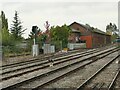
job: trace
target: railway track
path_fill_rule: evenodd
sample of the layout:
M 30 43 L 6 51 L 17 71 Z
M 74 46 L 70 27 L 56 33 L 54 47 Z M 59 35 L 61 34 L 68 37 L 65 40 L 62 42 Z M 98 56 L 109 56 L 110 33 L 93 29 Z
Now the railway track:
M 3 74 L 5 70 L 7 71 L 8 68 L 10 71 L 13 71 L 14 67 L 17 71 L 18 69 L 16 69 L 16 66 L 18 68 L 24 67 L 25 65 L 26 67 L 32 66 L 31 67 L 35 65 L 36 67 L 37 65 L 45 64 L 45 63 L 48 63 L 48 60 L 49 60 L 50 56 L 49 57 L 48 56 L 46 58 L 44 58 L 44 60 L 41 60 L 41 58 L 40 59 L 34 59 L 34 60 L 31 60 L 28 62 L 27 60 L 26 62 L 20 62 L 20 63 L 10 64 L 10 65 L 5 65 L 5 66 L 2 66 L 2 71 L 3 71 Z M 91 49 L 91 50 L 87 50 L 88 51 L 80 52 L 80 53 L 77 53 L 78 52 L 78 50 L 76 50 L 77 52 L 73 54 L 67 54 L 59 58 L 58 56 L 57 57 L 55 57 L 54 56 L 52 58 L 55 58 L 54 61 L 56 61 L 61 59 L 64 59 L 69 57 L 73 57 L 73 55 L 81 55 L 81 56 L 84 56 L 90 54 L 90 53 L 95 53 L 95 50 L 98 51 L 104 50 L 106 47 L 101 49 Z M 26 66 L 28 64 L 29 66 Z M 87 54 L 87 53 L 89 53 Z M 75 52 L 75 51 L 74 52 Z M 43 58 L 42 58 L 43 59 Z M 10 69 L 11 68 L 11 69 Z
M 63 53 L 57 54 L 59 53 L 54 53 L 46 55 L 42 55 L 41 57 L 41 55 L 35 58 L 29 59 L 29 62 L 28 60 L 26 61 L 19 62 L 5 65 L 0 66 L 0 69 L 4 70 L 5 69 L 16 67 L 25 65 L 33 63 L 37 63 L 43 61 L 48 60 L 52 57 L 53 58 L 57 58 L 62 57 L 62 58 L 66 56 L 70 56 L 69 55 L 77 53 L 82 52 L 82 54 L 88 52 L 89 50 L 88 48 L 87 50 L 85 49 L 80 50 L 82 49 L 78 50 L 80 49 L 76 50 L 70 51 L 67 53 Z M 90 51 L 96 50 L 94 49 L 90 49 Z M 97 47 L 97 49 L 98 49 L 98 48 Z
M 116 60 L 117 57 L 118 59 L 118 52 L 114 52 L 116 53 L 113 53 L 105 57 L 100 59 L 95 62 L 89 64 L 83 68 L 81 68 L 73 73 L 59 80 L 54 81 L 56 82 L 50 83 L 48 84 L 50 85 L 46 85 L 41 88 L 59 88 L 75 90 L 77 89 L 78 90 L 100 90 L 98 89 L 102 90 L 107 89 L 109 88 L 106 86 L 110 86 L 110 84 L 113 78 L 117 72 L 117 63 L 116 65 L 115 61 L 114 62 L 114 64 L 110 64 L 113 66 L 109 66 L 107 71 L 104 70 L 104 73 L 100 74 L 99 72 L 99 78 L 98 75 L 96 80 L 96 77 L 93 81 L 95 82 L 93 82 L 90 80 L 88 79 L 92 79 L 96 76 L 93 76 L 96 74 L 94 73 L 98 71 L 104 66 L 106 66 L 104 65 L 113 60 L 114 60 Z M 111 71 L 113 72 L 109 71 L 113 68 L 115 68 Z M 90 85 L 89 86 L 86 84 L 90 83 Z M 105 86 L 105 84 L 106 83 L 109 85 Z M 104 89 L 103 87 L 104 84 Z M 120 58 L 120 55 L 119 56 Z M 109 80 L 106 80 L 107 79 Z M 103 89 L 100 89 L 101 88 Z
M 8 64 L 0 66 L 1 69 L 5 69 L 14 67 L 19 66 L 20 66 L 32 63 L 37 62 L 39 62 L 46 59 L 51 58 L 49 57 L 53 56 L 53 53 L 49 55 L 40 55 L 40 56 L 35 58 L 29 59 L 29 62 L 28 60 L 26 61 L 17 62 L 17 63 Z M 56 54 L 54 52 L 55 56 L 54 55 L 55 58 L 67 55 L 74 53 L 80 52 L 79 48 L 78 50 L 69 51 L 69 52 L 65 54 L 66 53 Z M 84 50 L 83 49 L 83 51 L 84 51 Z
M 120 67 L 119 64 L 118 64 L 118 69 L 111 83 L 110 84 L 108 88 L 108 90 L 120 89 L 120 68 L 119 68 Z M 120 57 L 117 59 L 120 60 Z M 118 62 L 117 62 L 118 63 Z
M 5 69 L 4 68 L 2 74 L 8 73 L 16 71 L 23 69 L 32 67 L 36 66 L 45 65 L 43 64 L 47 64 L 50 62 L 48 60 L 50 59 L 42 61 L 41 61 L 33 63 L 31 63 L 27 65 L 26 64 L 21 66 L 21 65 L 14 68 L 14 67 L 9 68 Z M 68 60 L 69 59 L 66 60 L 66 58 L 67 58 L 72 59 L 74 55 L 75 57 L 76 55 L 75 59 L 76 58 L 88 55 L 99 51 L 100 50 L 94 50 L 96 49 L 92 50 L 89 50 L 81 53 L 77 53 L 66 56 L 53 59 L 55 61 L 53 62 L 60 61 L 61 59 L 61 64 L 63 62 Z M 48 64 L 47 66 L 49 66 Z M 65 61 L 63 61 L 63 60 L 64 60 Z
M 17 62 L 17 63 L 13 63 L 13 64 L 2 65 L 2 66 L 0 66 L 0 69 L 4 70 L 4 69 L 13 68 L 14 67 L 22 66 L 27 64 L 31 64 L 31 63 L 37 63 L 37 62 L 41 62 L 41 61 L 48 60 L 50 57 L 57 58 L 59 57 L 67 56 L 73 53 L 81 52 L 79 49 L 78 50 L 69 51 L 68 53 L 61 53 L 61 54 L 50 54 L 50 55 L 43 55 L 36 58 L 33 58 L 33 59 L 29 59 L 29 61 L 28 60 L 27 61 Z M 105 49 L 113 47 L 113 45 L 112 46 L 110 45 L 110 46 L 107 46 L 103 48 L 103 47 L 102 48 L 96 48 L 100 50 L 104 50 Z M 87 52 L 86 49 L 82 49 L 83 53 L 86 53 Z M 90 50 L 91 51 L 91 50 L 95 50 L 95 49 L 92 49 Z M 115 45 L 114 45 L 115 46 Z M 89 50 L 88 51 L 89 51 Z
M 12 88 L 12 89 L 17 88 L 22 88 L 26 87 L 33 88 L 37 88 L 43 86 L 48 83 L 60 78 L 72 72 L 73 72 L 78 69 L 95 61 L 108 55 L 116 51 L 117 50 L 114 46 L 113 48 L 98 52 L 97 52 L 93 54 L 88 55 L 80 58 L 81 59 L 76 59 L 80 57 L 76 57 L 72 58 L 76 60 L 70 60 L 70 62 L 64 62 L 64 66 L 62 63 L 55 66 L 53 67 L 55 68 L 48 68 L 41 70 L 35 71 L 37 72 L 32 72 L 28 74 L 27 73 L 27 78 L 26 75 L 21 75 L 23 76 L 16 77 L 12 79 L 6 80 L 0 83 L 3 83 L 3 87 L 1 88 L 5 89 Z M 34 84 L 33 82 L 37 82 L 38 82 L 39 79 L 39 83 L 40 84 L 31 85 L 30 83 L 32 82 L 32 84 Z M 51 77 L 52 77 L 54 78 L 47 77 L 45 77 L 49 75 L 51 75 Z M 72 69 L 69 69 L 69 67 L 72 67 Z M 59 73 L 57 72 L 61 72 L 61 74 Z M 12 82 L 9 84 L 7 83 Z M 87 59 L 92 59 L 90 60 Z M 80 64 L 82 65 L 79 65 Z M 42 78 L 44 79 L 41 79 Z
M 118 83 L 119 83 L 120 85 L 119 81 L 120 82 L 120 81 L 119 77 L 118 79 L 120 72 L 120 70 L 119 70 L 117 71 L 116 72 L 116 73 L 113 79 L 108 88 L 108 90 L 112 90 L 116 88 L 117 89 L 118 88 L 119 90 L 120 86 L 114 85 Z M 118 82 L 117 78 L 118 80 L 119 78 L 119 80 Z
M 2 72 L 3 78 L 2 76 L 2 80 L 6 80 L 12 78 L 12 77 L 16 77 L 17 75 L 17 77 L 24 74 L 39 70 L 40 69 L 44 69 L 48 67 L 49 67 L 49 62 L 48 61 L 44 61 L 39 63 L 38 62 L 36 63 L 30 64 L 32 65 L 28 64 L 30 65 L 21 66 L 16 68 L 16 67 L 11 69 L 5 70 Z M 93 49 L 95 50 L 89 50 L 85 52 L 74 54 L 63 57 L 58 58 L 54 59 L 54 65 L 61 64 L 59 63 L 69 62 L 70 60 L 74 60 L 74 59 L 82 57 L 88 55 L 98 52 L 100 50 L 97 50 Z M 60 60 L 61 59 L 63 60 Z
M 118 75 L 118 71 L 116 70 L 119 68 L 115 67 L 116 63 L 115 63 L 117 58 L 120 56 L 120 55 L 116 55 L 115 57 L 111 59 L 108 63 L 105 64 L 98 70 L 87 79 L 77 88 L 77 90 L 84 89 L 82 90 L 91 89 L 95 90 L 98 89 L 110 89 L 113 84 L 113 83 L 115 79 Z

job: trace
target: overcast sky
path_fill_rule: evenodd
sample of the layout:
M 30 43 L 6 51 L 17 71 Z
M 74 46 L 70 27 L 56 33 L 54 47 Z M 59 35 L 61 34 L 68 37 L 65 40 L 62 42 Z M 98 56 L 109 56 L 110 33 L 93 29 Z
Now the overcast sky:
M 51 26 L 61 25 L 65 24 L 69 25 L 74 22 L 74 21 L 79 23 L 86 24 L 86 23 L 93 27 L 101 29 L 103 31 L 105 31 L 106 25 L 110 23 L 110 22 L 115 23 L 118 27 L 118 2 L 113 0 L 113 1 L 107 2 L 101 1 L 103 2 L 99 2 L 91 1 L 93 2 L 88 2 L 85 0 L 85 2 L 79 2 L 74 0 L 66 1 L 66 2 L 62 0 L 57 2 L 57 1 L 52 0 L 52 2 L 47 2 L 47 0 L 36 2 L 38 1 L 26 2 L 25 2 L 22 0 L 24 2 L 5 2 L 7 1 L 2 2 L 2 9 L 5 13 L 6 17 L 8 18 L 9 28 L 12 23 L 13 18 L 14 16 L 15 10 L 18 11 L 20 19 L 23 23 L 24 28 L 27 28 L 24 35 L 22 36 L 27 37 L 30 32 L 33 25 L 37 25 L 43 32 L 45 29 L 44 25 L 45 21 L 47 21 L 49 22 Z

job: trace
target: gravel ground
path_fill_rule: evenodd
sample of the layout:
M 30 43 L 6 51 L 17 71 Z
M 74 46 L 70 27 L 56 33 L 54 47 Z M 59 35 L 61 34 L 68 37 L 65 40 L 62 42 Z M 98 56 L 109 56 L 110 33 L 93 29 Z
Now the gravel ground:
M 99 74 L 93 79 L 92 80 L 90 83 L 89 85 L 88 83 L 88 86 L 87 87 L 93 86 L 91 84 L 100 83 L 98 84 L 104 83 L 104 86 L 102 87 L 107 88 L 108 87 L 114 77 L 114 75 L 115 75 L 118 68 L 117 65 L 116 61 L 115 60 L 112 64 L 105 69 L 103 70 L 105 71 L 103 71 Z
M 5 60 L 0 60 L 0 65 L 5 65 L 15 63 L 26 61 L 27 61 L 34 58 L 32 55 L 26 55 L 28 56 L 23 56 L 11 57 L 7 57 L 3 59 Z M 80 52 L 85 51 L 90 49 L 80 49 L 79 48 Z M 44 54 L 42 54 L 37 57 L 38 58 L 44 56 Z M 105 47 L 107 48 L 112 47 L 110 46 L 112 45 L 108 45 L 108 46 Z M 57 53 L 55 54 L 59 54 L 61 53 Z M 115 46 L 114 44 L 113 46 Z M 47 53 L 47 55 L 48 55 L 48 54 Z
M 22 87 L 27 88 L 29 88 L 27 87 L 32 88 L 38 85 L 39 87 L 40 84 L 50 80 L 51 79 L 59 76 L 73 69 L 74 68 L 79 67 L 79 66 L 84 64 L 88 62 L 88 61 L 81 63 L 77 65 L 69 67 L 63 70 L 58 71 L 52 74 L 49 74 L 47 78 L 46 76 L 43 78 L 37 78 L 37 80 L 30 82 L 21 86 L 20 88 L 24 88 Z M 56 66 L 52 67 L 49 69 L 54 69 L 58 67 Z
M 120 89 L 120 72 L 115 83 L 115 88 L 116 88 Z M 120 57 L 117 59 L 120 60 Z M 119 65 L 118 67 L 120 67 Z
M 120 73 L 117 79 L 115 84 L 115 88 L 116 88 L 120 89 Z
M 35 58 L 31 55 L 26 55 L 28 56 L 23 56 L 11 57 L 7 58 L 9 57 L 6 58 L 1 62 L 3 66 L 4 65 L 11 64 L 20 62 L 27 61 L 31 59 L 33 59 Z
M 26 74 L 19 76 L 21 77 L 16 77 L 12 78 L 9 80 L 4 81 L 2 82 L 4 86 L 2 87 L 6 87 L 7 85 L 11 85 L 17 82 L 20 82 L 28 79 L 29 78 L 35 77 L 41 75 L 43 73 L 48 72 L 59 67 L 62 67 L 66 64 L 69 64 L 76 61 L 77 60 L 73 61 L 75 60 L 71 60 L 69 61 L 64 63 L 64 64 L 62 63 L 58 65 L 56 65 L 52 67 L 44 69 L 41 69 L 37 71 Z M 33 84 L 32 82 L 31 86 Z M 79 59 L 78 61 L 80 61 Z M 39 81 L 41 81 L 40 79 Z M 53 77 L 54 77 L 54 76 L 53 75 Z
M 21 56 L 11 57 L 7 57 L 3 59 L 5 60 L 0 60 L 0 65 L 4 65 L 16 63 L 20 62 L 29 61 L 31 59 L 40 58 L 48 55 L 48 56 L 52 54 L 42 54 L 36 57 L 31 56 L 33 55 L 29 55 L 25 56 L 27 55 Z M 79 49 L 80 51 L 78 52 L 82 52 L 88 50 L 90 49 L 88 49 Z M 62 54 L 63 53 L 57 52 L 56 55 Z M 69 52 L 71 52 L 70 50 Z M 73 53 L 75 53 L 74 51 Z
M 91 64 L 90 66 L 86 66 L 86 67 L 80 70 L 80 73 L 79 71 L 74 73 L 75 77 L 74 78 L 72 74 L 71 77 L 68 78 L 68 81 L 66 81 L 67 76 L 64 80 L 64 82 L 62 81 L 61 85 L 64 85 L 62 86 L 59 85 L 60 82 L 58 82 L 58 86 L 60 86 L 60 88 L 64 88 L 68 87 L 69 89 L 68 85 L 71 87 L 75 87 L 79 85 L 80 85 L 81 81 L 82 83 L 84 79 L 85 81 L 86 77 L 87 77 L 91 76 L 87 73 L 89 72 L 92 76 L 92 73 L 96 70 L 98 70 L 95 68 L 100 68 L 102 64 L 108 61 L 109 60 L 104 59 L 106 60 L 101 60 L 100 62 L 95 64 Z M 34 75 L 31 74 L 30 76 L 36 76 L 41 73 L 39 72 L 35 73 L 34 74 Z M 28 76 L 30 75 L 21 77 L 21 79 L 26 78 L 30 77 Z M 15 76 L 16 80 L 20 80 L 20 78 L 16 77 Z M 15 58 L 15 63 L 16 62 L 18 62 L 18 58 L 17 61 Z M 20 61 L 24 59 L 25 58 L 21 58 L 21 60 Z M 12 63 L 14 60 L 12 59 L 11 60 Z M 41 72 L 42 74 L 42 71 Z M 53 86 L 54 88 L 54 85 Z M 64 86 L 66 87 L 63 87 Z
M 78 71 L 71 74 L 66 77 L 63 78 L 59 80 L 54 83 L 52 83 L 49 85 L 42 88 L 73 88 L 74 87 L 75 88 L 79 86 L 83 81 L 89 77 L 94 73 L 106 63 L 110 60 L 111 55 L 109 55 L 108 58 L 102 59 L 100 59 L 100 60 L 89 65 L 88 65 L 82 69 L 78 70 Z M 117 53 L 113 54 L 116 55 L 116 54 Z

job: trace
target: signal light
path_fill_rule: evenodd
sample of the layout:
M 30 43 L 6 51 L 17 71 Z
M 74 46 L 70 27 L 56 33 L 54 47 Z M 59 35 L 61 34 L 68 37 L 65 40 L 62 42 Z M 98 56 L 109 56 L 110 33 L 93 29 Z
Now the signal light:
M 36 26 L 32 26 L 32 32 L 35 33 L 36 33 L 38 27 Z

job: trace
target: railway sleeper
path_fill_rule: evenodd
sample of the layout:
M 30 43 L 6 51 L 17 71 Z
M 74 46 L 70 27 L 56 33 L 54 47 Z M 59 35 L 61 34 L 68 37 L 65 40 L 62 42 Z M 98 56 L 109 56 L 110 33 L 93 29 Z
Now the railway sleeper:
M 101 83 L 97 83 L 97 84 L 93 89 L 93 90 L 97 90 L 102 89 L 102 88 L 105 83 L 103 82 Z

